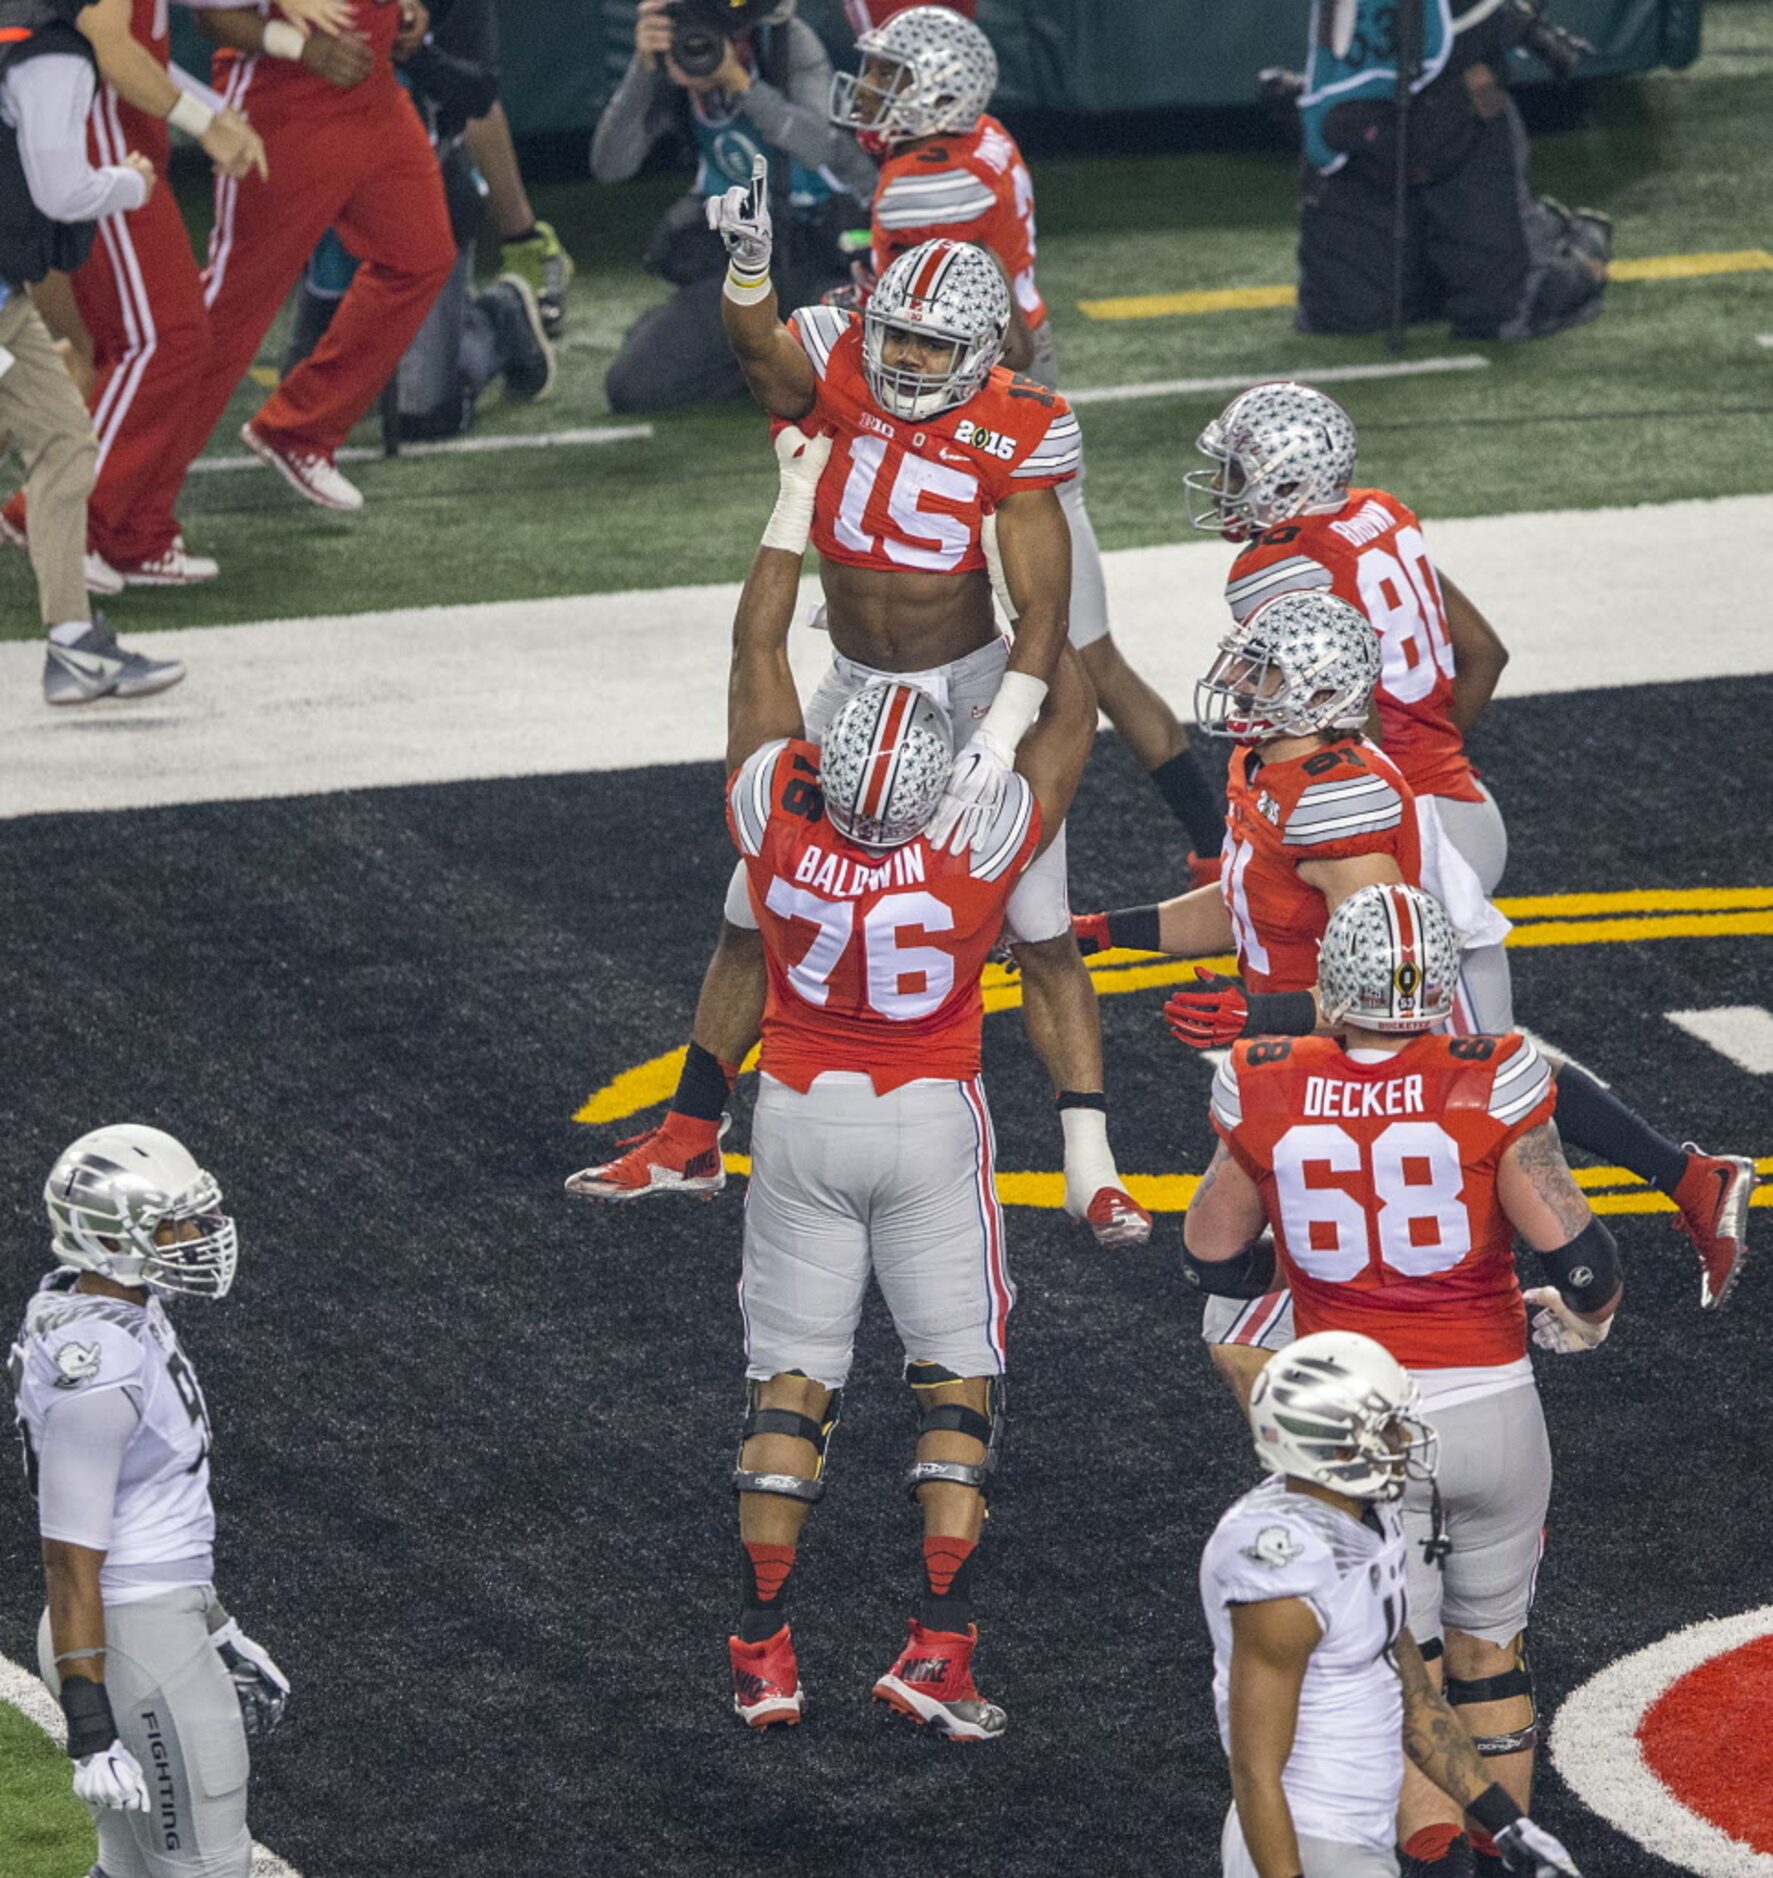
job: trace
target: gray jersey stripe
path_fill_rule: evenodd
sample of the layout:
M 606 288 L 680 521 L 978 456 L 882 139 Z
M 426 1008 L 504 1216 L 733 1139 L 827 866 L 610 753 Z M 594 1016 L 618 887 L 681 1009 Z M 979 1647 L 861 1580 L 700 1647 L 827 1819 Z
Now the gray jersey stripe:
M 798 310 L 794 317 L 804 346 L 819 376 L 823 377 L 831 350 L 847 329 L 850 316 L 841 309 L 818 306 L 807 306 Z
M 1506 1124 L 1528 1112 L 1542 1099 L 1551 1080 L 1548 1071 L 1543 1071 L 1531 1087 L 1507 1103 L 1498 1104 L 1493 1096 L 1489 1111 L 1494 1118 Z
M 1399 826 L 1402 818 L 1400 805 L 1388 814 L 1355 817 L 1296 834 L 1290 827 L 1283 838 L 1284 845 L 1297 846 L 1322 845 L 1370 834 L 1377 834 Z
M 1262 592 L 1272 588 L 1278 591 L 1291 591 L 1300 587 L 1321 588 L 1333 584 L 1333 573 L 1320 563 L 1306 556 L 1293 556 L 1227 584 L 1226 599 L 1234 601 L 1247 595 Z
M 987 840 L 995 842 L 982 862 L 975 861 L 972 871 L 976 878 L 989 881 L 999 878 L 1013 861 L 1026 835 L 1034 807 L 1033 790 L 1024 777 L 1017 775 L 1014 781 L 1020 786 L 1012 790 Z
M 1234 1128 L 1241 1124 L 1241 1096 L 1232 1059 L 1228 1054 L 1218 1066 L 1211 1089 L 1210 1104 L 1213 1113 L 1225 1127 Z

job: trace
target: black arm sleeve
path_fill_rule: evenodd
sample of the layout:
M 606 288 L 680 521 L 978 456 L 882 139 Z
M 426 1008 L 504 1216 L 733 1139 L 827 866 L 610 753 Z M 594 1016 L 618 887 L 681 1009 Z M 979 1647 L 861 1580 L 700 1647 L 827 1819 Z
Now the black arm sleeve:
M 1276 1255 L 1272 1238 L 1266 1233 L 1228 1259 L 1209 1262 L 1199 1259 L 1183 1246 L 1184 1277 L 1188 1283 L 1208 1295 L 1247 1300 L 1263 1296 L 1276 1288 Z
M 1593 1314 L 1611 1302 L 1623 1281 L 1614 1237 L 1600 1219 L 1595 1216 L 1577 1237 L 1556 1251 L 1538 1254 L 1543 1272 L 1559 1292 L 1565 1303 L 1578 1314 Z

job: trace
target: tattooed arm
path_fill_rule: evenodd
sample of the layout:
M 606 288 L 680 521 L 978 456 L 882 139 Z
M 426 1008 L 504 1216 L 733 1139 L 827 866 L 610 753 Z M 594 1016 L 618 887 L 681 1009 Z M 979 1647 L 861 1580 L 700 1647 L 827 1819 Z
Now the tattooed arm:
M 1232 1260 L 1260 1236 L 1267 1221 L 1257 1183 L 1231 1155 L 1225 1143 L 1220 1140 L 1208 1169 L 1201 1179 L 1184 1218 L 1184 1241 L 1188 1251 L 1201 1261 L 1212 1263 Z
M 1505 1152 L 1498 1172 L 1498 1197 L 1513 1226 L 1535 1251 L 1548 1252 L 1568 1244 L 1584 1230 L 1595 1216 L 1566 1163 L 1555 1123 L 1548 1121 L 1520 1135 Z
M 1404 1747 L 1410 1759 L 1426 1777 L 1463 1808 L 1470 1806 L 1492 1783 L 1467 1729 L 1431 1682 L 1419 1649 L 1407 1628 L 1398 1637 L 1393 1654 L 1402 1687 L 1404 1708 Z
M 1497 1174 L 1497 1195 L 1506 1215 L 1527 1243 L 1542 1255 L 1541 1262 L 1557 1284 L 1528 1290 L 1525 1299 L 1546 1313 L 1533 1319 L 1533 1341 L 1561 1355 L 1593 1349 L 1606 1335 L 1623 1297 L 1615 1244 L 1578 1187 L 1565 1160 L 1555 1124 L 1549 1121 L 1522 1134 L 1505 1150 Z

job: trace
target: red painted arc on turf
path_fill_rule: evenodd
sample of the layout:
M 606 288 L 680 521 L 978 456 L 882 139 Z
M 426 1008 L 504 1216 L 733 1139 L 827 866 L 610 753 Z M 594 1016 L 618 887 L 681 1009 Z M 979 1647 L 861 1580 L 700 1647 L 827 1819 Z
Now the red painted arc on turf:
M 1763 1636 L 1704 1662 L 1670 1685 L 1646 1710 L 1637 1733 L 1646 1764 L 1681 1804 L 1735 1839 L 1759 1851 L 1773 1854 L 1773 1636 Z

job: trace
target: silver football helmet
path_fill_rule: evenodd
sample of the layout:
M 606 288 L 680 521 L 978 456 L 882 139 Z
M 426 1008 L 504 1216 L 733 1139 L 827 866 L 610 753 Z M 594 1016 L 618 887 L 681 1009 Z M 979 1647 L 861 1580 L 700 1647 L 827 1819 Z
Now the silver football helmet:
M 43 1190 L 52 1230 L 52 1249 L 60 1264 L 161 1293 L 221 1298 L 230 1290 L 238 1259 L 235 1221 L 223 1212 L 220 1186 L 173 1136 L 146 1125 L 125 1124 L 102 1127 L 81 1137 L 60 1155 Z
M 1183 478 L 1188 519 L 1192 527 L 1239 540 L 1305 513 L 1330 512 L 1345 505 L 1356 462 L 1356 433 L 1350 417 L 1332 398 L 1310 386 L 1289 380 L 1260 383 L 1240 394 L 1200 434 L 1195 448 L 1210 459 L 1212 468 L 1186 472 Z
M 878 154 L 898 144 L 938 135 L 970 132 L 986 109 L 997 83 L 999 65 L 989 39 L 977 25 L 949 8 L 930 4 L 900 12 L 882 26 L 857 36 L 860 71 L 834 73 L 829 104 L 831 122 L 856 132 L 861 141 Z
M 1378 1032 L 1412 1033 L 1429 1031 L 1452 1011 L 1459 977 L 1462 944 L 1450 919 L 1436 898 L 1418 887 L 1395 883 L 1368 885 L 1349 896 L 1330 915 L 1320 947 L 1318 973 L 1320 1000 L 1326 1021 Z
M 1363 727 L 1381 670 L 1381 643 L 1377 633 L 1359 609 L 1321 591 L 1283 594 L 1261 606 L 1222 638 L 1214 664 L 1195 688 L 1195 713 L 1202 728 L 1245 743 Z
M 891 264 L 880 278 L 864 310 L 863 368 L 872 396 L 888 415 L 920 423 L 966 402 L 984 386 L 1002 350 L 1010 320 L 1009 290 L 997 262 L 983 249 L 973 244 L 937 237 L 907 251 Z M 895 332 L 948 342 L 952 351 L 946 369 L 933 373 L 886 360 L 888 337 Z
M 827 815 L 842 834 L 869 848 L 892 848 L 914 839 L 928 824 L 942 799 L 953 760 L 952 736 L 947 717 L 926 691 L 903 681 L 881 680 L 868 685 L 845 703 L 828 729 L 821 748 L 820 779 Z
M 1258 1459 L 1273 1472 L 1300 1477 L 1358 1500 L 1396 1501 L 1409 1479 L 1433 1479 L 1438 1459 L 1438 1434 L 1420 1418 L 1421 1394 L 1415 1381 L 1378 1342 L 1356 1333 L 1329 1330 L 1301 1338 L 1279 1350 L 1256 1376 L 1247 1408 Z

